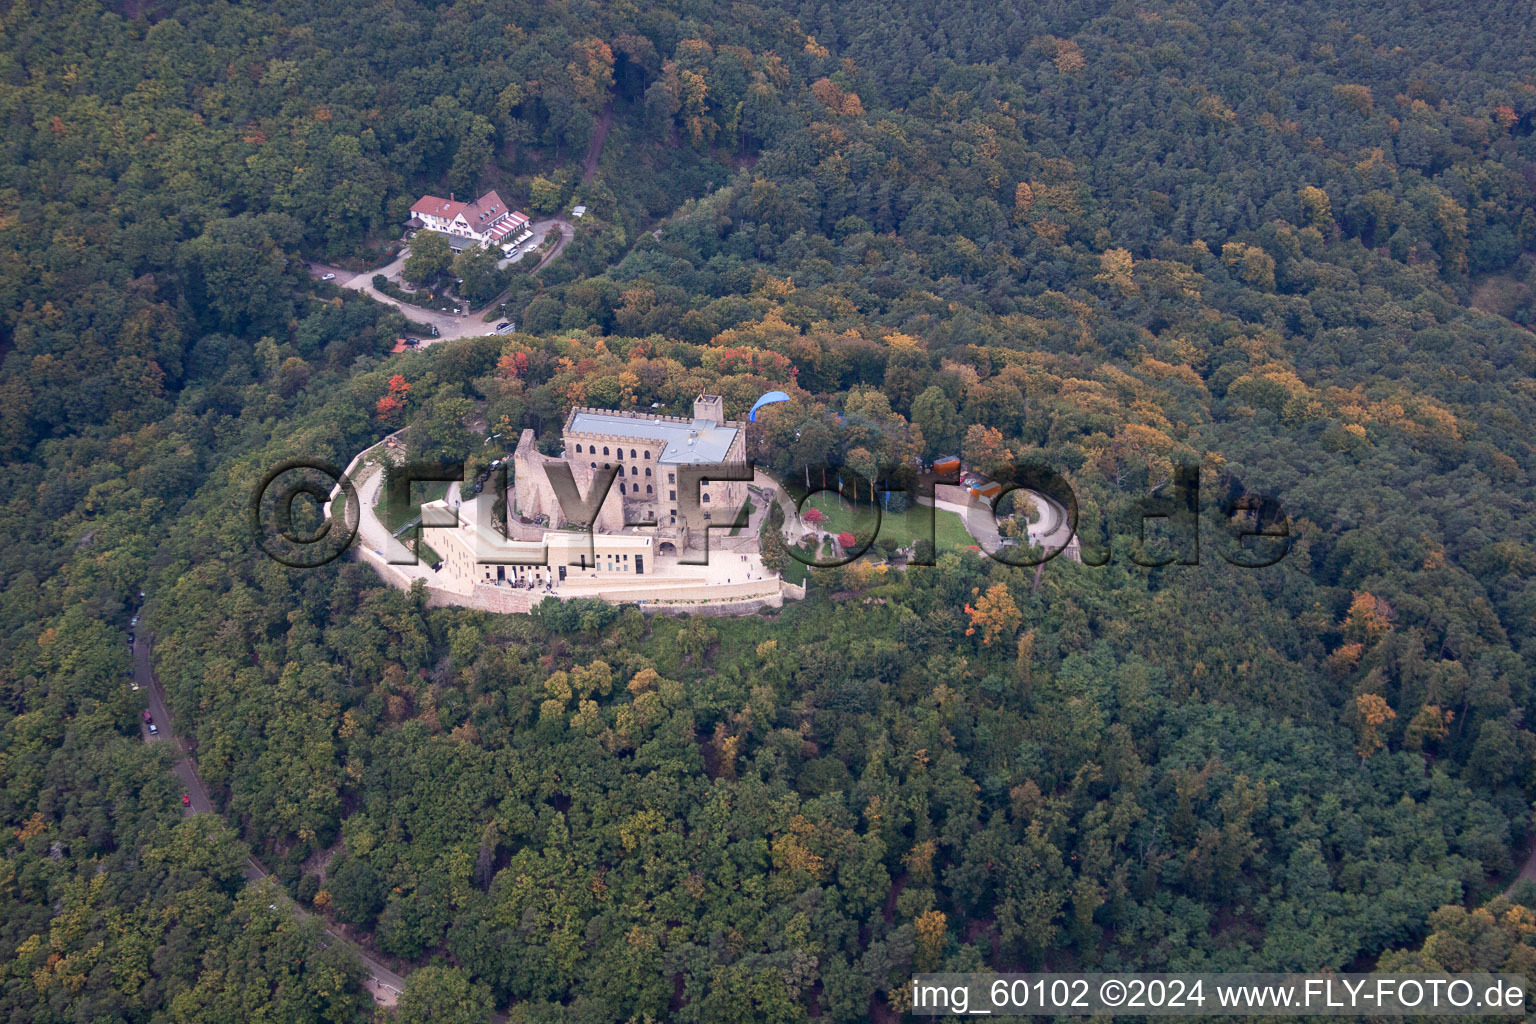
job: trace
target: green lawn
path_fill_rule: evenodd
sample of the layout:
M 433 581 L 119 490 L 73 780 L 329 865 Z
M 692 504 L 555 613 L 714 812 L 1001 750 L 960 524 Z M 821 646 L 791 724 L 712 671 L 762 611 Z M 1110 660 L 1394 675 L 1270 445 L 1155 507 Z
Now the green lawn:
M 815 507 L 827 517 L 818 527 L 833 533 L 849 531 L 862 539 L 873 523 L 873 511 L 867 508 L 854 511 L 833 494 L 824 492 L 813 496 L 806 502 L 805 509 Z M 909 547 L 919 538 L 926 523 L 926 508 L 899 514 L 883 513 L 879 521 L 878 538 L 893 538 L 901 547 Z M 961 518 L 952 512 L 937 509 L 934 514 L 934 532 L 935 554 L 965 549 L 977 543 L 967 531 Z
M 387 500 L 388 488 L 387 483 L 381 492 L 381 499 L 376 509 L 378 519 L 392 534 L 420 515 L 420 505 L 430 501 L 441 499 L 446 494 L 448 483 L 440 481 L 413 483 L 411 490 L 411 502 L 403 508 L 393 508 Z

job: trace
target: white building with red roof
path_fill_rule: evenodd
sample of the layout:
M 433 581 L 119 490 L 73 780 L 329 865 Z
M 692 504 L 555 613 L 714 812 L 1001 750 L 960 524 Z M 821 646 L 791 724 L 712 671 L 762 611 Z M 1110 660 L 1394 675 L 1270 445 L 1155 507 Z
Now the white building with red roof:
M 523 213 L 511 210 L 495 190 L 490 190 L 472 203 L 463 202 L 429 195 L 421 197 L 411 208 L 412 217 L 424 228 L 447 235 L 453 252 L 461 252 L 472 244 L 485 246 L 505 244 L 520 240 L 528 234 L 529 218 Z

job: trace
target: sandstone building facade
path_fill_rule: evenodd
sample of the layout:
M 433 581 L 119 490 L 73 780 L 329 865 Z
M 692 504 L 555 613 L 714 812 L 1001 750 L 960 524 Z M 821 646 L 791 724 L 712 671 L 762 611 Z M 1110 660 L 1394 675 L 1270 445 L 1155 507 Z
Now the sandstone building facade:
M 692 536 L 680 499 L 687 484 L 682 467 L 723 464 L 746 467 L 745 423 L 725 419 L 722 397 L 702 394 L 695 399 L 692 418 L 578 407 L 569 412 L 562 433 L 564 446 L 560 456 L 546 456 L 536 450 L 532 431 L 524 431 L 514 455 L 515 482 L 509 505 L 514 516 L 559 528 L 567 520 L 548 478 L 547 467 L 558 462 L 569 466 L 580 493 L 587 495 L 599 470 L 616 468 L 618 473 L 594 524 L 597 531 L 615 533 L 642 524 L 655 537 L 658 555 L 674 555 L 685 548 L 702 546 L 704 539 Z M 699 507 L 708 523 L 731 523 L 748 501 L 747 481 L 706 480 L 698 488 Z M 725 531 L 713 531 L 712 537 L 722 537 Z

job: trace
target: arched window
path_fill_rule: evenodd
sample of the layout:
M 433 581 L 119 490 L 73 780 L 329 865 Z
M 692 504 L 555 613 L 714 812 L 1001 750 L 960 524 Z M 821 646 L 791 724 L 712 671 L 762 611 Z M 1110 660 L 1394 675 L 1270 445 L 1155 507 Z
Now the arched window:
M 651 485 L 646 485 L 646 495 L 650 495 L 653 493 Z
M 710 498 L 707 492 L 702 495 L 702 503 L 709 503 Z
M 575 446 L 575 451 L 577 454 L 581 454 L 583 450 L 581 444 L 577 443 Z
M 631 475 L 638 475 L 640 470 L 638 466 L 631 466 Z
M 630 451 L 630 455 L 631 459 L 636 457 L 636 452 L 633 448 Z
M 651 454 L 649 450 L 646 450 L 644 454 L 644 459 L 648 460 L 651 458 Z
M 590 463 L 591 468 L 595 470 L 596 469 L 596 465 L 595 461 Z
M 617 451 L 617 456 L 621 461 L 624 457 L 624 451 L 621 447 Z
M 608 446 L 604 446 L 603 451 L 604 456 L 610 455 Z
M 645 476 L 649 478 L 652 474 L 652 471 L 650 467 L 645 467 Z
M 626 486 L 622 481 L 619 486 L 620 486 L 620 491 L 621 495 L 626 494 Z

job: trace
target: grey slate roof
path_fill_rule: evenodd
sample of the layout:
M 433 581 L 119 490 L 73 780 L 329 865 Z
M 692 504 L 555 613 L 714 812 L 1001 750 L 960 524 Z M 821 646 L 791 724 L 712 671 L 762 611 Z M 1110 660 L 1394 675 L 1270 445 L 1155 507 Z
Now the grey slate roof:
M 567 432 L 604 435 L 665 443 L 665 447 L 657 462 L 664 464 L 710 464 L 724 462 L 738 430 L 735 426 L 721 426 L 708 419 L 698 419 L 690 423 L 671 420 L 633 418 L 619 414 L 582 411 L 573 415 Z

